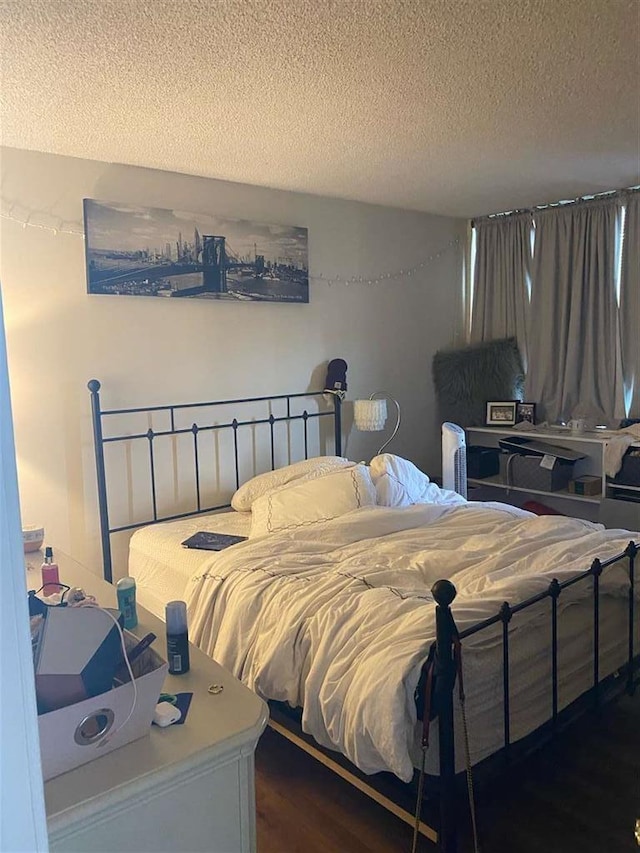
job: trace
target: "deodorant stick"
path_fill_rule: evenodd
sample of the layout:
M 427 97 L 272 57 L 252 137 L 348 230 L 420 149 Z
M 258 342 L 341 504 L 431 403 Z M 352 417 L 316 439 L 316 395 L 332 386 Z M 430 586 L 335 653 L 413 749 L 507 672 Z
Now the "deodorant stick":
M 178 600 L 166 603 L 166 621 L 167 649 L 169 669 L 169 674 L 182 674 L 188 672 L 190 667 L 189 658 L 189 649 L 187 615 L 186 602 Z
M 136 584 L 134 579 L 130 577 L 123 577 L 116 583 L 117 593 L 118 608 L 122 614 L 125 628 L 131 630 L 137 626 L 136 591 Z

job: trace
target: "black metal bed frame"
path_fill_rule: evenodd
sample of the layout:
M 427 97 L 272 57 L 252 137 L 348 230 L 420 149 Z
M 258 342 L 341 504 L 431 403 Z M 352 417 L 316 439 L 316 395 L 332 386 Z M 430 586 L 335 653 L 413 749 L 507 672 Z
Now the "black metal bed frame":
M 443 853 L 454 853 L 458 850 L 456 810 L 458 795 L 456 789 L 453 707 L 453 689 L 457 676 L 454 644 L 498 624 L 502 624 L 502 663 L 504 744 L 500 751 L 481 763 L 492 772 L 499 762 L 508 767 L 517 757 L 522 757 L 552 738 L 573 719 L 591 706 L 595 711 L 599 709 L 605 697 L 617 695 L 624 690 L 632 696 L 639 681 L 635 674 L 640 659 L 635 650 L 636 613 L 635 590 L 635 561 L 640 548 L 638 543 L 631 540 L 624 551 L 606 560 L 594 559 L 588 569 L 561 583 L 555 578 L 551 580 L 547 589 L 513 606 L 505 601 L 497 614 L 461 632 L 457 631 L 451 607 L 457 593 L 453 584 L 446 580 L 437 581 L 432 590 L 436 603 L 436 636 L 434 666 L 435 685 L 430 715 L 439 719 L 440 805 L 439 845 Z M 550 720 L 524 739 L 519 756 L 514 755 L 510 731 L 509 625 L 512 617 L 548 599 L 551 603 L 551 682 L 550 686 L 552 713 Z M 578 584 L 591 583 L 593 608 L 593 685 L 568 707 L 561 712 L 558 707 L 558 599 L 563 591 Z M 607 568 L 626 560 L 629 579 L 627 615 L 627 661 L 621 668 L 610 676 L 601 679 L 599 664 L 600 654 L 600 577 Z M 444 686 L 438 690 L 438 678 Z
M 113 534 L 164 521 L 168 521 L 229 508 L 229 502 L 208 506 L 202 506 L 200 483 L 200 458 L 198 442 L 200 434 L 232 430 L 236 489 L 240 486 L 239 458 L 241 453 L 238 432 L 240 427 L 269 428 L 271 469 L 275 469 L 275 447 L 274 428 L 276 424 L 302 422 L 304 458 L 308 458 L 309 443 L 308 422 L 321 418 L 331 418 L 333 422 L 333 437 L 335 456 L 342 454 L 341 395 L 330 392 L 317 391 L 190 403 L 183 403 L 116 409 L 102 409 L 100 398 L 100 382 L 93 378 L 87 385 L 91 395 L 92 422 L 98 493 L 98 501 L 104 577 L 109 583 L 113 582 L 111 539 Z M 108 444 L 138 442 L 147 441 L 152 504 L 152 517 L 124 525 L 110 526 L 104 446 Z M 158 512 L 156 485 L 156 461 L 154 455 L 154 443 L 155 439 L 189 434 L 193 435 L 193 459 L 195 480 L 196 508 L 189 511 L 175 514 L 162 514 Z M 197 418 L 197 411 L 214 410 L 231 405 L 236 406 L 263 403 L 269 408 L 275 401 L 285 401 L 286 412 L 285 416 L 274 416 L 272 412 L 268 417 L 226 421 L 216 424 L 210 416 L 201 425 L 194 421 L 189 427 L 177 427 L 176 416 L 178 412 L 193 412 Z M 148 415 L 165 411 L 169 416 L 169 429 L 155 431 L 150 428 L 145 432 L 104 436 L 103 426 L 107 417 L 129 415 Z M 292 414 L 292 401 L 304 398 L 331 400 L 331 408 L 310 412 L 306 409 Z
M 546 742 L 588 707 L 599 709 L 605 697 L 624 691 L 632 695 L 638 683 L 635 673 L 640 659 L 636 652 L 635 560 L 640 549 L 638 543 L 630 541 L 624 552 L 603 561 L 596 558 L 588 569 L 561 583 L 554 577 L 546 590 L 515 605 L 504 602 L 498 613 L 461 632 L 457 631 L 451 607 L 457 593 L 452 583 L 446 580 L 437 581 L 431 589 L 436 605 L 436 639 L 434 645 L 434 671 L 430 718 L 438 718 L 439 760 L 439 777 L 430 779 L 432 791 L 436 786 L 439 805 L 439 827 L 437 833 L 428 825 L 423 833 L 436 840 L 443 853 L 458 853 L 457 804 L 460 787 L 460 775 L 455 773 L 453 693 L 457 675 L 455 644 L 496 625 L 502 625 L 502 671 L 503 697 L 502 710 L 504 741 L 502 748 L 475 767 L 490 777 Z M 198 435 L 204 431 L 232 429 L 236 485 L 240 486 L 238 427 L 268 425 L 270 430 L 271 468 L 275 467 L 274 424 L 284 421 L 303 421 L 305 458 L 308 458 L 308 420 L 329 416 L 333 418 L 335 454 L 341 456 L 341 396 L 321 391 L 197 403 L 105 410 L 100 405 L 100 383 L 94 379 L 88 383 L 91 399 L 102 547 L 105 580 L 112 582 L 110 538 L 112 534 L 144 525 L 227 508 L 229 503 L 208 507 L 200 506 Z M 552 713 L 549 721 L 516 743 L 512 742 L 510 728 L 510 701 L 509 626 L 514 616 L 549 599 L 551 610 L 551 634 L 550 638 L 551 676 L 550 692 Z M 592 584 L 593 675 L 592 686 L 568 707 L 560 710 L 558 700 L 559 669 L 558 662 L 558 600 L 563 591 L 576 585 Z M 148 441 L 153 518 L 110 528 L 109 519 L 104 450 L 108 442 Z M 171 515 L 158 514 L 155 487 L 154 441 L 157 437 L 192 433 L 198 510 Z M 613 674 L 602 678 L 600 672 L 600 577 L 608 567 L 625 561 L 629 576 L 626 662 Z M 270 416 L 263 419 L 239 420 L 180 428 L 175 426 L 176 411 L 263 402 L 268 403 L 285 399 L 287 414 L 283 417 Z M 159 412 L 170 412 L 170 429 L 103 437 L 103 421 L 107 416 Z M 324 411 L 291 413 L 291 399 L 319 397 L 332 398 L 333 407 Z M 367 793 L 382 802 L 374 793 L 390 789 L 386 780 L 380 789 L 373 783 Z M 325 760 L 337 770 L 350 762 L 334 759 Z M 363 778 L 358 773 L 340 773 L 351 781 Z M 326 750 L 309 748 L 313 754 L 326 754 Z M 406 820 L 408 815 L 395 812 Z M 384 800 L 392 802 L 385 793 Z

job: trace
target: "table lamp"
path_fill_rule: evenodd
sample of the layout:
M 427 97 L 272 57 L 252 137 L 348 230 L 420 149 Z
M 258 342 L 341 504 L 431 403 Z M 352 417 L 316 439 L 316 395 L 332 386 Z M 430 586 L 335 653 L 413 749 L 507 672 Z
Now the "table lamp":
M 396 423 L 392 433 L 378 451 L 377 455 L 381 454 L 397 433 L 400 425 L 401 416 L 399 402 L 384 391 L 376 391 L 367 399 L 354 400 L 354 421 L 356 428 L 361 431 L 379 431 L 385 428 L 387 417 L 387 400 L 391 401 L 396 407 Z

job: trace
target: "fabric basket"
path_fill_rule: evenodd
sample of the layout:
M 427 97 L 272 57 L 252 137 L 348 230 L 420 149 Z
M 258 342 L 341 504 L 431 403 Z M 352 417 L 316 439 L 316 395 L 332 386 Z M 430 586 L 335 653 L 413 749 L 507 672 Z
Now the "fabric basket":
M 529 490 L 549 492 L 566 489 L 572 476 L 574 462 L 555 459 L 553 468 L 549 469 L 541 466 L 543 456 L 529 456 L 515 453 L 511 454 L 501 453 L 500 458 L 500 471 L 502 481 L 506 484 Z

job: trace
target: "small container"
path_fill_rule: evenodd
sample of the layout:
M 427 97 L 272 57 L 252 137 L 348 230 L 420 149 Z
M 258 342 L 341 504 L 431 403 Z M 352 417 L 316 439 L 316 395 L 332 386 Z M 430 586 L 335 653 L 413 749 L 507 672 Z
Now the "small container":
M 138 623 L 136 605 L 136 584 L 134 579 L 130 577 L 123 577 L 116 583 L 118 607 L 123 616 L 124 622 L 124 628 L 130 630 L 136 627 Z
M 43 585 L 42 592 L 44 596 L 50 596 L 60 591 L 59 576 L 59 568 L 53 559 L 53 552 L 52 547 L 48 546 L 45 549 L 45 559 L 41 567 L 42 585 Z
M 568 491 L 573 494 L 586 496 L 595 495 L 600 495 L 602 491 L 602 477 L 591 475 L 584 475 L 568 481 Z
M 190 666 L 189 657 L 189 645 L 186 602 L 178 600 L 167 603 L 165 613 L 166 617 L 167 653 L 170 674 L 183 674 L 189 671 Z
M 44 540 L 45 532 L 43 526 L 31 525 L 26 525 L 22 527 L 23 543 L 23 548 L 25 553 L 37 551 L 41 548 Z

